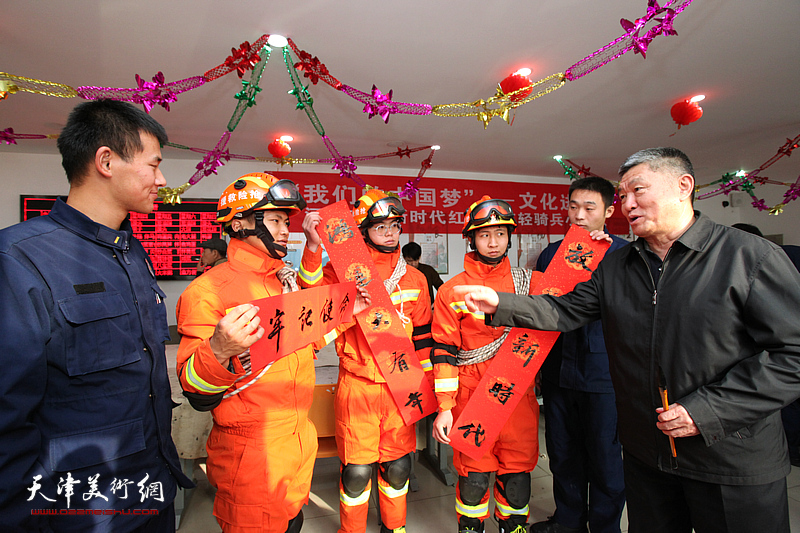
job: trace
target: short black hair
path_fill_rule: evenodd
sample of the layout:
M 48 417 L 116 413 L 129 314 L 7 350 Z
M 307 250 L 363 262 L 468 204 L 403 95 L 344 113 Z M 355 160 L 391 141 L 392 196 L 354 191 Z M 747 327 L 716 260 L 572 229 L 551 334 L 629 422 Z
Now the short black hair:
M 144 148 L 141 141 L 141 133 L 149 134 L 155 137 L 162 146 L 169 140 L 163 126 L 145 112 L 126 102 L 104 99 L 84 102 L 75 107 L 70 114 L 66 125 L 57 139 L 57 146 L 62 156 L 62 164 L 70 184 L 79 184 L 87 169 L 93 160 L 98 149 L 105 145 L 127 162 Z
M 615 194 L 615 186 L 609 181 L 600 177 L 587 177 L 572 181 L 569 188 L 568 197 L 571 200 L 572 194 L 575 190 L 585 190 L 600 193 L 605 209 L 613 205 Z
M 647 163 L 650 170 L 655 172 L 666 166 L 670 170 L 677 176 L 687 174 L 695 178 L 692 164 L 687 155 L 678 149 L 670 147 L 659 147 L 641 150 L 628 157 L 619 169 L 618 174 L 620 178 L 632 168 L 643 163 Z M 693 205 L 695 194 L 694 188 L 689 199 Z
M 732 227 L 749 233 L 754 234 L 760 237 L 763 237 L 763 234 L 757 226 L 751 224 L 743 223 L 737 223 L 732 225 Z
M 422 250 L 420 245 L 412 241 L 402 247 L 402 255 L 415 261 L 420 259 Z

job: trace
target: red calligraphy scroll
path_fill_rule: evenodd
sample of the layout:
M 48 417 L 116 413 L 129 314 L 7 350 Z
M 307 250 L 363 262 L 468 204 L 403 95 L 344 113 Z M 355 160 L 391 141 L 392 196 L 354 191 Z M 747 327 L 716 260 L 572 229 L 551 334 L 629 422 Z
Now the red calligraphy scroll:
M 534 379 L 544 360 L 552 348 L 560 333 L 519 328 L 513 328 L 493 359 L 490 365 L 464 409 L 454 423 L 450 433 L 451 446 L 477 461 L 492 448 L 501 430 Z M 573 225 L 568 232 L 546 271 L 531 289 L 530 294 L 549 294 L 557 296 L 571 291 L 578 283 L 588 280 L 610 245 L 604 241 L 593 241 L 586 230 Z
M 260 324 L 265 330 L 264 336 L 250 347 L 251 368 L 256 371 L 281 358 L 320 339 L 340 325 L 352 321 L 356 292 L 356 283 L 340 283 L 331 285 L 302 290 L 257 300 L 250 302 L 260 308 L 257 314 L 261 320 Z
M 412 341 L 408 336 L 378 273 L 346 202 L 340 201 L 319 211 L 323 220 L 317 228 L 336 272 L 339 278 L 367 287 L 373 304 L 355 317 L 374 355 L 375 361 L 383 376 L 405 423 L 409 425 L 435 411 L 437 404 L 433 391 L 416 355 Z

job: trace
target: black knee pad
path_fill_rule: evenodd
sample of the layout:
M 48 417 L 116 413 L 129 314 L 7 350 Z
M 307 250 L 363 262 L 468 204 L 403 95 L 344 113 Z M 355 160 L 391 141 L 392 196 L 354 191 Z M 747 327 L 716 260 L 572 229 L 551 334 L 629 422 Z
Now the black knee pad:
M 349 497 L 353 498 L 358 496 L 364 492 L 372 476 L 372 465 L 347 464 L 342 467 L 341 479 L 344 491 Z
M 480 503 L 489 487 L 489 478 L 490 476 L 488 472 L 470 472 L 467 477 L 459 476 L 459 492 L 461 501 L 465 504 L 473 506 Z
M 500 493 L 503 494 L 509 504 L 516 509 L 524 508 L 528 504 L 531 494 L 531 477 L 530 473 L 522 472 L 524 473 L 509 473 L 496 476 L 496 482 Z
M 397 490 L 403 488 L 408 480 L 411 471 L 412 461 L 410 454 L 406 455 L 395 460 L 380 463 L 380 469 L 381 477 L 393 488 Z
M 302 527 L 304 519 L 302 509 L 289 523 L 287 528 L 286 533 L 299 533 Z

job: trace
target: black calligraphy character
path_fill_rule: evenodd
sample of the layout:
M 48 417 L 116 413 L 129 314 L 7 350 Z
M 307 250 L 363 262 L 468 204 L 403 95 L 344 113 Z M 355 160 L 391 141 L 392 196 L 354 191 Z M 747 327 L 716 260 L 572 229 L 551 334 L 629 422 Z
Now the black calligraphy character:
M 483 430 L 480 422 L 476 428 L 474 423 L 470 423 L 470 424 L 459 427 L 458 430 L 465 430 L 463 434 L 463 438 L 466 439 L 471 433 L 475 433 L 475 446 L 480 447 L 485 439 L 485 430 Z
M 280 350 L 279 349 L 280 339 L 280 334 L 282 329 L 284 329 L 281 318 L 285 313 L 281 309 L 276 309 L 275 316 L 268 321 L 273 327 L 272 331 L 268 334 L 268 339 L 272 339 L 273 337 L 277 336 L 276 345 L 276 351 Z
M 405 353 L 398 354 L 397 352 L 392 352 L 393 357 L 391 367 L 390 373 L 394 373 L 396 367 L 401 373 L 409 369 L 408 365 L 405 359 Z
M 340 221 L 329 235 L 329 241 L 332 245 L 337 242 L 342 242 L 348 239 L 353 237 L 353 233 L 351 228 L 344 221 Z M 343 238 L 338 239 L 339 235 Z
M 349 293 L 347 293 L 340 304 L 339 309 L 339 316 L 343 315 L 349 304 Z
M 373 329 L 377 329 L 381 325 L 382 317 L 383 317 L 382 313 L 376 311 L 375 316 L 375 318 L 369 323 L 374 326 Z
M 330 299 L 326 299 L 326 301 L 323 305 L 320 312 L 320 317 L 323 323 L 323 324 L 328 322 L 332 320 L 332 305 L 333 301 Z
M 312 312 L 312 309 L 309 307 L 307 311 L 304 305 L 298 318 L 300 321 L 301 327 L 301 331 L 304 331 L 304 327 L 307 325 L 309 326 L 313 326 L 313 322 L 310 320 Z
M 422 414 L 423 410 L 421 396 L 423 395 L 419 392 L 413 392 L 408 395 L 409 401 L 404 405 L 409 407 L 409 405 L 413 408 L 418 408 Z
M 586 265 L 587 261 L 594 255 L 594 250 L 584 251 L 584 246 L 580 243 L 577 243 L 575 249 L 570 248 L 566 256 L 567 262 L 574 264 L 579 264 L 584 269 L 589 272 L 593 271 Z
M 500 382 L 496 382 L 489 390 L 501 404 L 505 405 L 505 404 L 510 398 L 513 394 L 513 388 L 516 386 L 513 383 L 506 387 Z
M 527 332 L 513 341 L 512 346 L 512 352 L 527 357 L 523 365 L 524 368 L 529 364 L 532 358 L 536 353 L 539 345 L 535 343 L 527 345 L 529 338 Z

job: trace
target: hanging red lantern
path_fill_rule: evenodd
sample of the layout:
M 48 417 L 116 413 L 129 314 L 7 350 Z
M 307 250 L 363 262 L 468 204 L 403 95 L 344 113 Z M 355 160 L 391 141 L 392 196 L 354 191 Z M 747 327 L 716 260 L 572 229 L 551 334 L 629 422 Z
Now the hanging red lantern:
M 703 111 L 695 97 L 695 98 L 684 100 L 673 105 L 671 109 L 671 116 L 678 126 L 678 129 L 695 121 L 702 117 Z
M 533 89 L 531 81 L 528 77 L 530 74 L 530 69 L 520 69 L 520 70 L 508 76 L 500 82 L 500 89 L 504 95 L 508 95 L 514 93 L 510 98 L 510 100 L 515 102 L 524 99 L 532 93 Z
M 290 145 L 286 142 L 280 139 L 276 139 L 268 145 L 268 150 L 274 157 L 278 159 L 282 159 L 289 155 L 291 151 Z

